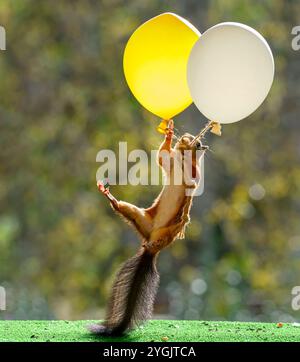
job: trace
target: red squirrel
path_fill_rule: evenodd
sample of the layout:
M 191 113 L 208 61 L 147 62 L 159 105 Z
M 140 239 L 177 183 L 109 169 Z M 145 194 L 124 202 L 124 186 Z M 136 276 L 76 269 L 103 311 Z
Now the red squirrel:
M 156 266 L 157 256 L 162 249 L 168 246 L 177 238 L 184 239 L 185 229 L 190 220 L 190 211 L 194 194 L 201 177 L 200 173 L 199 160 L 207 149 L 197 138 L 187 133 L 178 139 L 173 149 L 172 142 L 174 134 L 172 119 L 168 125 L 167 131 L 164 140 L 160 146 L 157 159 L 158 163 L 165 173 L 167 180 L 162 190 L 151 206 L 147 208 L 141 208 L 126 202 L 117 200 L 104 185 L 101 181 L 97 183 L 99 191 L 107 197 L 113 209 L 135 229 L 141 238 L 141 245 L 136 255 L 132 257 L 123 264 L 116 276 L 113 286 L 105 321 L 101 324 L 94 324 L 88 329 L 95 334 L 109 336 L 121 335 L 140 322 L 151 318 L 155 298 L 159 282 L 159 276 Z M 182 182 L 174 181 L 174 166 L 177 161 L 176 153 L 183 157 L 183 173 L 187 166 L 191 166 L 192 174 L 188 175 L 188 180 L 181 174 Z M 168 153 L 170 157 L 169 167 L 165 167 L 163 160 L 164 151 Z M 188 158 L 184 156 L 189 149 L 192 157 Z M 195 152 L 200 149 L 203 152 Z M 187 165 L 189 161 L 192 165 Z

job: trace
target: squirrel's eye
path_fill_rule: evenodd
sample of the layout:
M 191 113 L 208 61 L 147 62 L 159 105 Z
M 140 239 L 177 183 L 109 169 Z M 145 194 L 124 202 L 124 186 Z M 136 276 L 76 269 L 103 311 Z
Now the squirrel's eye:
M 196 144 L 196 149 L 200 149 L 201 148 L 201 144 L 202 143 L 198 142 Z

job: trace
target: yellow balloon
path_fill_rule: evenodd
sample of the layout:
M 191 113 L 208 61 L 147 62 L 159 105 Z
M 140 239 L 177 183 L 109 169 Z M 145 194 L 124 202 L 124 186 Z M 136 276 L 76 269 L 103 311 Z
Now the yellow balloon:
M 164 119 L 169 119 L 181 112 L 192 103 L 186 75 L 187 71 L 187 64 L 191 49 L 200 36 L 199 31 L 191 24 L 186 20 L 179 16 L 172 13 L 164 13 L 149 20 L 140 26 L 131 36 L 126 46 L 124 53 L 123 64 L 125 77 L 129 87 L 136 99 L 147 109 L 158 116 Z

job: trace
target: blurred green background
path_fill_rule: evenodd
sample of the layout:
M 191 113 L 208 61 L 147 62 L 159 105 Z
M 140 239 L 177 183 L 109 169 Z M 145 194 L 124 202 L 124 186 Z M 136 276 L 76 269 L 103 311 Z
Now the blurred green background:
M 300 23 L 300 2 L 278 0 L 160 1 L 156 0 L 48 1 L 13 0 L 0 2 L 0 24 L 6 28 L 7 51 L 0 52 L 0 283 L 7 291 L 7 310 L 0 312 L 1 319 L 77 319 L 102 317 L 114 275 L 121 262 L 135 253 L 139 242 L 135 234 L 113 213 L 108 204 L 98 193 L 95 184 L 96 172 L 100 165 L 96 163 L 96 154 L 102 149 L 118 150 L 118 141 L 127 141 L 130 149 L 140 148 L 149 152 L 159 146 L 163 137 L 154 130 L 159 120 L 141 107 L 130 93 L 123 76 L 122 61 L 124 47 L 131 33 L 144 21 L 165 11 L 172 11 L 188 19 L 202 32 L 214 24 L 225 21 L 236 21 L 246 23 L 261 32 L 269 42 L 275 56 L 276 74 L 271 93 L 259 110 L 242 122 L 224 126 L 221 139 L 209 134 L 207 141 L 212 149 L 205 161 L 205 193 L 195 200 L 186 239 L 177 241 L 158 258 L 161 281 L 155 309 L 155 318 L 207 319 L 220 320 L 291 321 L 300 319 L 300 311 L 296 312 L 291 309 L 291 289 L 300 283 L 300 225 L 299 221 L 300 147 L 299 140 L 300 120 L 300 53 L 291 49 L 291 29 Z M 148 206 L 160 190 L 159 186 L 127 186 L 113 186 L 115 197 L 143 206 Z M 193 105 L 174 119 L 180 132 L 197 132 L 206 120 Z

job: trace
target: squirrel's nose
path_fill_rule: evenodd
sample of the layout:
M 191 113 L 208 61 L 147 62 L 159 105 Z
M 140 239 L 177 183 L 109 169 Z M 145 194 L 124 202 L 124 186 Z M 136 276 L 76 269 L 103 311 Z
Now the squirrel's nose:
M 202 145 L 201 148 L 203 150 L 208 150 L 209 148 L 209 146 L 207 145 Z

